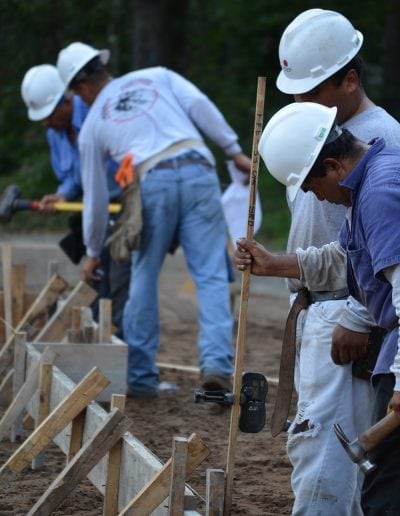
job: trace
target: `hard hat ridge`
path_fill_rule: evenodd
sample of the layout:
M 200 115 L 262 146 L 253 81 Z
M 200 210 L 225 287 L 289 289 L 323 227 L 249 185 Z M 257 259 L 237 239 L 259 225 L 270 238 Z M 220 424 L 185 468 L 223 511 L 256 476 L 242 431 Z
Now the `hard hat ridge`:
M 311 90 L 345 66 L 359 51 L 363 42 L 363 35 L 353 27 L 349 20 L 339 13 L 334 11 L 319 9 L 309 9 L 296 17 L 288 26 L 282 34 L 279 47 L 279 56 L 281 67 L 281 71 L 277 79 L 277 86 L 282 92 L 292 94 L 302 94 Z

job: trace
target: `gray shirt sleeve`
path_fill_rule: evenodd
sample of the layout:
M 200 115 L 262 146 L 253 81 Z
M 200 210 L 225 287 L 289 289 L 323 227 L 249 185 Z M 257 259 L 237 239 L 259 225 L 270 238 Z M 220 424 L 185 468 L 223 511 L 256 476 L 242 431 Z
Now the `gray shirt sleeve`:
M 337 290 L 347 287 L 347 263 L 345 250 L 340 245 L 337 241 L 325 245 L 320 248 L 312 247 L 305 249 L 297 249 L 296 253 L 301 274 L 300 279 L 305 286 L 310 290 L 320 291 Z

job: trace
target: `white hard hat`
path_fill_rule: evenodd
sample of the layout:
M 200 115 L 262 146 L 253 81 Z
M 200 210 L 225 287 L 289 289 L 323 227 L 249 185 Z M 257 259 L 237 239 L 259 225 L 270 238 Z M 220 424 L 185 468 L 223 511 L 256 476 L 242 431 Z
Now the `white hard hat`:
M 289 199 L 293 201 L 304 180 L 315 162 L 334 124 L 337 111 L 336 107 L 328 107 L 312 102 L 291 103 L 280 110 L 270 119 L 263 132 L 259 142 L 258 150 L 268 170 L 273 177 L 286 186 Z
M 98 55 L 102 64 L 107 64 L 110 56 L 110 51 L 107 49 L 99 50 L 81 42 L 74 42 L 59 52 L 57 62 L 57 67 L 60 75 L 66 86 L 68 86 L 72 80 L 86 64 Z
M 279 48 L 279 61 L 282 69 L 277 79 L 277 88 L 283 92 L 290 94 L 302 94 L 311 90 L 345 66 L 359 51 L 363 42 L 363 35 L 353 27 L 349 20 L 338 12 L 316 8 L 303 12 L 292 21 L 285 30 L 281 38 Z
M 35 121 L 42 120 L 50 116 L 53 111 L 65 92 L 65 86 L 59 75 L 56 67 L 49 64 L 43 64 L 31 68 L 26 73 L 21 84 L 21 96 L 28 110 L 28 119 Z

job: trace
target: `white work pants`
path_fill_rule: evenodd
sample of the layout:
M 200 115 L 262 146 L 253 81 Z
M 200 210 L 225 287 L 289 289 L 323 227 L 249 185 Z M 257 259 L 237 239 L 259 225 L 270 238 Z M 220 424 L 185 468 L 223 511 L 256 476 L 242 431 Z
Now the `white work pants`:
M 296 417 L 289 430 L 287 445 L 287 453 L 293 467 L 291 480 L 295 499 L 292 514 L 298 516 L 355 516 L 362 515 L 360 504 L 360 492 L 362 477 L 357 465 L 352 462 L 340 444 L 333 430 L 333 423 L 339 423 L 351 441 L 361 432 L 370 426 L 373 391 L 370 382 L 352 377 L 351 364 L 340 366 L 333 364 L 330 354 L 332 334 L 346 300 L 316 302 L 300 315 L 297 334 L 298 345 L 295 378 L 295 384 L 298 395 L 298 404 Z

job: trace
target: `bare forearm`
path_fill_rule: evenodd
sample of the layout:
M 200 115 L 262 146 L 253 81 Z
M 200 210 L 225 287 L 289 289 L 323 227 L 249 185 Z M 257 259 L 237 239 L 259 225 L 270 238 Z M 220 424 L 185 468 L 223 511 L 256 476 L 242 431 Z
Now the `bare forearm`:
M 284 254 L 282 255 L 269 253 L 261 244 L 253 240 L 242 239 L 237 239 L 237 249 L 235 253 L 235 264 L 238 270 L 243 271 L 249 268 L 252 274 L 260 276 L 270 276 L 300 279 L 300 269 L 296 254 Z

